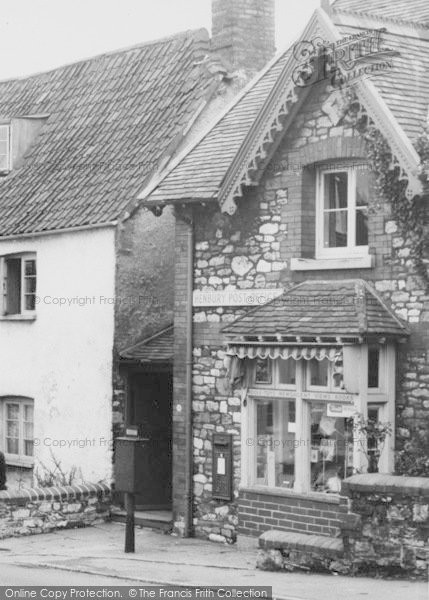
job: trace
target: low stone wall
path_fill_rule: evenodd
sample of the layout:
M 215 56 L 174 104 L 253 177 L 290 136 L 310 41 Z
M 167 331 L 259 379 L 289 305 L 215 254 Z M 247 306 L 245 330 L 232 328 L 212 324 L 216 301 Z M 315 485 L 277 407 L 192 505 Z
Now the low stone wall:
M 88 526 L 110 517 L 111 497 L 111 490 L 106 484 L 82 484 L 70 486 L 60 486 L 49 488 L 32 488 L 15 491 L 0 491 L 0 539 L 17 536 L 51 532 L 53 530 Z
M 283 530 L 279 527 L 273 527 L 259 538 L 258 568 L 265 570 L 309 570 L 353 575 L 407 577 L 423 579 L 427 577 L 429 565 L 429 478 L 411 477 L 377 474 L 360 474 L 343 481 L 341 506 L 347 503 L 348 511 L 340 515 L 338 534 L 330 537 Z
M 341 524 L 346 562 L 352 570 L 390 574 L 400 573 L 426 577 L 429 563 L 429 478 L 396 476 L 379 474 L 363 474 L 351 477 L 343 483 L 342 493 L 349 498 L 349 513 Z

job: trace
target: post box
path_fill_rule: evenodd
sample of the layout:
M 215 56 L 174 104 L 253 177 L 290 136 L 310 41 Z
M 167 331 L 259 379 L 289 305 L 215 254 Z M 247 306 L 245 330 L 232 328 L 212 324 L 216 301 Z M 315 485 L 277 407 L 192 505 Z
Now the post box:
M 217 433 L 213 435 L 213 476 L 212 497 L 215 499 L 232 500 L 233 490 L 233 455 L 232 434 L 223 434 Z
M 150 482 L 143 482 L 139 476 L 142 471 L 142 466 L 147 458 L 147 452 L 145 447 L 148 441 L 146 438 L 128 436 L 117 438 L 115 444 L 115 487 L 117 491 L 133 494 L 138 494 L 144 492 L 144 486 L 150 484 Z

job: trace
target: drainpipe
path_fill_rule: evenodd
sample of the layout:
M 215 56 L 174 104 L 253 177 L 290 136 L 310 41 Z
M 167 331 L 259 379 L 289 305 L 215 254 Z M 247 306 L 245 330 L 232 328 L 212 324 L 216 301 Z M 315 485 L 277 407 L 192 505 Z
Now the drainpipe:
M 188 227 L 187 238 L 187 257 L 188 261 L 187 268 L 187 305 L 186 318 L 187 322 L 186 341 L 186 414 L 185 431 L 186 447 L 185 480 L 185 524 L 184 533 L 185 537 L 192 537 L 193 531 L 193 433 L 192 410 L 192 379 L 193 357 L 193 273 L 194 251 L 194 235 L 193 212 L 191 207 L 186 222 Z

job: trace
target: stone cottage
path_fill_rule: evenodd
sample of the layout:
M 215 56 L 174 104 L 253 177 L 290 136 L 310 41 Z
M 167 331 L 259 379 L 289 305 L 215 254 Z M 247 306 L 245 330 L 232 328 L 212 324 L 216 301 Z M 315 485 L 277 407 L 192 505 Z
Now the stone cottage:
M 213 0 L 213 38 L 204 30 L 189 31 L 100 56 L 32 76 L 0 82 L 0 275 L 2 282 L 0 314 L 0 355 L 3 365 L 0 376 L 0 447 L 6 455 L 9 489 L 40 483 L 112 482 L 112 437 L 121 432 L 126 421 L 124 398 L 128 372 L 135 394 L 129 420 L 141 419 L 145 409 L 143 386 L 153 402 L 160 402 L 169 414 L 171 353 L 151 354 L 149 364 L 134 351 L 123 379 L 119 373 L 119 352 L 170 328 L 173 319 L 174 227 L 173 211 L 169 209 L 159 218 L 139 206 L 135 199 L 148 177 L 159 171 L 194 138 L 214 112 L 218 111 L 274 53 L 274 2 Z M 164 498 L 156 501 L 170 503 L 171 461 L 164 455 Z
M 428 119 L 429 13 L 427 2 L 394 2 L 386 12 L 383 0 L 339 0 L 316 11 L 296 44 L 277 55 L 185 152 L 181 153 L 159 178 L 149 183 L 139 198 L 157 214 L 174 207 L 176 222 L 173 410 L 173 505 L 176 530 L 216 540 L 234 541 L 238 533 L 257 536 L 271 530 L 336 537 L 347 508 L 341 494 L 343 479 L 364 472 L 424 474 L 429 422 L 429 307 L 427 259 L 427 213 Z M 371 427 L 386 433 L 369 437 Z

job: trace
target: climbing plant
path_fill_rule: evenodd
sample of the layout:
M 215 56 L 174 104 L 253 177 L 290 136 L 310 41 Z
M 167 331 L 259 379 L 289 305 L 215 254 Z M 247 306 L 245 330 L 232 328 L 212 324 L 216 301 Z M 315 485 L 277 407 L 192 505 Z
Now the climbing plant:
M 413 262 L 417 273 L 422 279 L 427 290 L 429 290 L 429 277 L 427 256 L 429 248 L 429 242 L 425 233 L 425 196 L 417 197 L 410 200 L 406 197 L 407 180 L 401 177 L 401 171 L 398 165 L 392 169 L 393 156 L 387 140 L 371 121 L 366 113 L 361 110 L 360 103 L 351 93 L 348 97 L 345 114 L 366 142 L 368 162 L 375 178 L 375 186 L 376 196 L 369 210 L 377 210 L 382 202 L 389 201 L 392 217 L 396 222 L 400 234 L 410 249 L 410 258 Z M 417 142 L 416 148 L 421 160 L 421 172 L 420 176 L 427 194 L 428 186 L 429 160 L 429 140 L 428 131 L 424 130 Z

